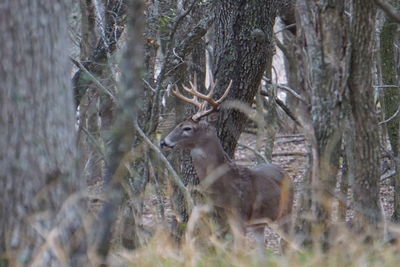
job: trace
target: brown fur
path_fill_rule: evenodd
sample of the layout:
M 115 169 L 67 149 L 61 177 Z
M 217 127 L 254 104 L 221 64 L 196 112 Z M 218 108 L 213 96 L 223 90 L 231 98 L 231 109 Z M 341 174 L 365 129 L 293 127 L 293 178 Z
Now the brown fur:
M 223 209 L 226 213 L 229 219 L 235 221 L 242 232 L 246 224 L 256 226 L 265 225 L 265 219 L 269 221 L 276 221 L 284 219 L 283 230 L 288 231 L 290 220 L 289 218 L 292 210 L 293 194 L 291 180 L 287 173 L 280 167 L 272 164 L 261 164 L 252 168 L 234 164 L 226 155 L 218 138 L 214 127 L 205 119 L 196 122 L 191 119 L 188 119 L 181 123 L 162 141 L 161 145 L 172 148 L 183 149 L 190 149 L 194 165 L 201 182 L 207 185 L 203 187 L 204 194 L 208 196 L 214 205 Z M 262 231 L 258 230 L 260 234 L 263 233 L 263 226 Z

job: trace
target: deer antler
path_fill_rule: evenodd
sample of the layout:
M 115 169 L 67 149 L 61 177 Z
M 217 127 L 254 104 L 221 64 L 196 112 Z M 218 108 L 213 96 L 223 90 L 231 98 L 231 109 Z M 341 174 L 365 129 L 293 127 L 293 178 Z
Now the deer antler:
M 177 86 L 175 88 L 172 92 L 175 96 L 185 102 L 195 105 L 198 109 L 197 113 L 192 116 L 193 121 L 197 121 L 201 118 L 215 111 L 219 110 L 220 105 L 224 101 L 228 94 L 230 90 L 232 83 L 232 79 L 230 82 L 223 95 L 217 100 L 212 99 L 215 89 L 216 82 L 212 82 L 211 87 L 207 95 L 200 93 L 197 89 L 196 74 L 194 77 L 194 83 L 190 82 L 191 88 L 184 86 L 183 87 L 185 91 L 193 95 L 193 98 L 189 98 L 181 94 Z M 211 104 L 211 108 L 207 109 L 207 104 Z M 199 99 L 203 99 L 203 102 L 200 102 Z

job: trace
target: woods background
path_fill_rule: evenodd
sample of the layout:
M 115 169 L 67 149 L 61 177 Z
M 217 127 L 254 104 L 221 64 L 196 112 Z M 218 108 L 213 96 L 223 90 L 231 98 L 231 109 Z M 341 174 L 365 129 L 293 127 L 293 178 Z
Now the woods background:
M 227 103 L 218 117 L 217 133 L 229 157 L 247 158 L 247 165 L 268 161 L 282 163 L 281 157 L 301 158 L 303 165 L 283 164 L 295 181 L 295 201 L 293 232 L 287 239 L 292 246 L 285 255 L 268 248 L 269 261 L 276 264 L 303 265 L 310 262 L 340 264 L 389 264 L 398 262 L 400 206 L 399 112 L 399 1 L 365 0 L 283 0 L 164 0 L 83 0 L 37 1 L 5 0 L 0 7 L 0 266 L 95 265 L 236 265 L 260 264 L 249 248 L 239 253 L 230 250 L 229 241 L 220 241 L 205 245 L 197 240 L 211 240 L 214 222 L 223 222 L 216 212 L 199 221 L 195 231 L 187 224 L 191 216 L 202 217 L 203 198 L 196 188 L 199 182 L 188 152 L 161 152 L 158 142 L 172 127 L 193 113 L 194 109 L 171 96 L 171 87 L 189 84 L 195 76 L 199 90 L 205 93 L 211 81 L 216 81 L 216 97 L 220 97 L 231 80 L 232 84 Z M 300 142 L 302 151 L 288 150 L 276 153 L 278 144 Z M 188 239 L 188 233 L 198 235 Z

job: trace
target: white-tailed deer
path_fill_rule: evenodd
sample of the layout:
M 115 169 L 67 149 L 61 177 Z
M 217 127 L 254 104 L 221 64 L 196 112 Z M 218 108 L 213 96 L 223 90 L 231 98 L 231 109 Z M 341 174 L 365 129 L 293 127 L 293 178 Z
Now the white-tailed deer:
M 212 98 L 215 84 L 211 85 L 210 91 L 206 96 L 198 91 L 195 85 L 191 83 L 191 88 L 183 87 L 194 98 L 188 98 L 180 93 L 177 87 L 171 92 L 177 97 L 182 100 L 198 107 L 198 112 L 181 123 L 161 141 L 161 147 L 166 147 L 174 149 L 190 149 L 194 166 L 201 182 L 203 193 L 211 200 L 212 204 L 224 210 L 231 226 L 237 227 L 241 233 L 245 233 L 245 226 L 252 226 L 258 245 L 264 247 L 264 228 L 267 221 L 278 221 L 284 232 L 288 232 L 293 199 L 293 192 L 290 177 L 281 167 L 271 164 L 263 164 L 250 168 L 233 163 L 224 151 L 212 122 L 216 120 L 216 115 L 222 102 L 228 94 L 231 82 L 220 99 L 216 101 Z

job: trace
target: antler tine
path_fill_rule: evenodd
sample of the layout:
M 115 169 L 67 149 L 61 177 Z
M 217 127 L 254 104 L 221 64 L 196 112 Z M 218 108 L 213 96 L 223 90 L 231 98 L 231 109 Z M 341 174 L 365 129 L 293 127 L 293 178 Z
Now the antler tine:
M 216 101 L 216 103 L 221 104 L 225 99 L 227 97 L 232 85 L 233 81 L 231 79 L 229 83 L 229 84 L 224 93 L 220 98 L 220 99 Z
M 195 121 L 199 120 L 202 117 L 206 116 L 214 111 L 215 111 L 216 108 L 214 107 L 212 107 L 208 109 L 206 109 L 207 105 L 208 102 L 203 102 L 197 113 L 192 116 L 192 119 Z
M 217 107 L 219 104 L 213 100 L 210 93 L 206 95 L 199 92 L 198 93 L 197 86 L 190 81 L 189 82 L 192 88 L 189 88 L 185 86 L 183 86 L 184 90 L 193 95 L 201 99 L 206 101 L 213 106 Z
M 175 91 L 174 89 L 171 91 L 175 96 L 183 101 L 194 105 L 200 109 L 201 108 L 201 104 L 198 100 L 197 102 L 197 97 L 195 96 L 192 98 L 191 99 L 181 94 L 177 85 L 175 85 Z M 184 86 L 185 90 L 187 89 Z
M 206 95 L 211 98 L 214 94 L 215 89 L 216 85 L 217 82 L 212 80 L 210 83 L 210 89 L 208 94 Z
M 190 82 L 191 86 L 191 88 L 190 89 L 184 86 L 183 86 L 185 90 L 193 95 L 198 97 L 206 101 L 216 109 L 220 106 L 220 105 L 225 99 L 228 95 L 232 85 L 232 80 L 231 80 L 223 95 L 216 101 L 213 99 L 212 98 L 213 93 L 214 95 L 215 85 L 216 87 L 216 82 L 212 84 L 210 91 L 207 95 L 201 93 L 197 91 L 197 88 L 192 84 L 194 83 Z
M 194 76 L 194 83 L 190 82 L 191 88 L 189 88 L 183 85 L 184 90 L 194 96 L 193 98 L 189 98 L 181 94 L 178 87 L 175 84 L 175 90 L 172 90 L 172 93 L 177 97 L 185 102 L 195 105 L 198 109 L 197 113 L 192 116 L 192 119 L 195 121 L 219 109 L 220 104 L 224 101 L 228 94 L 232 85 L 232 79 L 230 82 L 223 95 L 216 101 L 212 99 L 216 86 L 216 82 L 212 81 L 210 91 L 207 95 L 200 93 L 197 89 L 196 76 Z M 207 104 L 211 104 L 211 108 L 207 109 Z M 202 103 L 198 100 L 201 99 L 206 101 Z

